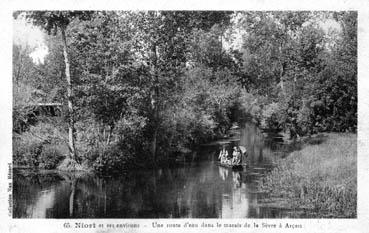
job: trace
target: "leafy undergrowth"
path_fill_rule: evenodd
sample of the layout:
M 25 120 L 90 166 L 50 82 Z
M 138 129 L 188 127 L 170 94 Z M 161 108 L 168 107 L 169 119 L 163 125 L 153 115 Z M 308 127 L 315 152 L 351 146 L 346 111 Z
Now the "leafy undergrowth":
M 269 200 L 278 200 L 283 199 L 288 200 L 287 205 L 283 207 L 309 210 L 309 217 L 338 217 L 349 218 L 356 217 L 357 195 L 357 155 L 356 142 L 357 138 L 356 134 L 329 134 L 328 140 L 319 145 L 309 145 L 299 151 L 294 152 L 284 159 L 279 161 L 276 167 L 262 181 L 259 187 L 261 191 L 266 192 Z
M 68 158 L 66 158 L 58 165 L 57 170 L 64 171 L 84 171 L 88 172 L 93 170 L 84 164 L 86 163 L 83 163 L 81 164 L 72 159 Z
M 34 126 L 30 126 L 28 131 L 24 132 L 21 134 L 13 133 L 13 162 L 15 166 L 27 167 L 45 169 L 55 169 L 68 153 L 68 148 L 65 142 L 66 133 L 62 131 L 58 125 L 50 123 L 41 122 Z

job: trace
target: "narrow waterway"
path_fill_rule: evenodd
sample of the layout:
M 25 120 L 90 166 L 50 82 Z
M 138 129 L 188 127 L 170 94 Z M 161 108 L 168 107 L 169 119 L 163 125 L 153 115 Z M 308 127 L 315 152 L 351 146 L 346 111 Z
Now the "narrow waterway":
M 95 176 L 83 174 L 68 174 L 53 172 L 44 172 L 24 170 L 15 170 L 13 180 L 14 184 L 13 197 L 13 217 L 18 218 L 278 218 L 296 216 L 294 211 L 285 209 L 265 207 L 259 203 L 261 195 L 257 190 L 258 181 L 273 167 L 276 160 L 284 156 L 290 148 L 284 144 L 280 137 L 263 134 L 255 125 L 247 124 L 241 129 L 232 130 L 232 137 L 202 146 L 178 167 L 153 170 L 144 170 L 130 171 L 126 177 L 118 178 L 100 178 Z M 220 145 L 226 145 L 229 149 L 234 145 L 244 145 L 248 151 L 248 157 L 243 159 L 249 166 L 241 172 L 217 166 L 217 161 Z

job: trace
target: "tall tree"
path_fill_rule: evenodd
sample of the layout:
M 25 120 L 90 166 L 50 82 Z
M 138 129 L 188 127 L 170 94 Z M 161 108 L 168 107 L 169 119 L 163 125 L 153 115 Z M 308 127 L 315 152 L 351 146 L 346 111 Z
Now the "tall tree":
M 72 63 L 74 67 L 74 73 L 76 77 L 75 84 L 76 89 L 75 96 L 78 97 L 75 102 L 76 108 L 76 113 L 80 120 L 92 119 L 98 123 L 101 131 L 106 131 L 107 139 L 107 144 L 113 143 L 116 139 L 126 136 L 121 133 L 117 134 L 116 133 L 122 120 L 137 111 L 138 107 L 142 102 L 142 98 L 146 92 L 145 77 L 140 76 L 140 68 L 139 59 L 135 59 L 132 46 L 132 34 L 129 23 L 131 23 L 127 16 L 118 12 L 97 12 L 89 21 L 77 22 L 70 28 L 70 44 L 71 52 L 73 56 Z
M 132 15 L 132 20 L 133 27 L 137 29 L 135 37 L 138 50 L 142 62 L 148 66 L 150 71 L 149 74 L 151 80 L 150 97 L 150 123 L 152 135 L 151 140 L 151 151 L 153 159 L 155 160 L 157 149 L 159 131 L 161 123 L 161 113 L 171 104 L 171 100 L 170 96 L 173 95 L 173 90 L 178 87 L 178 80 L 185 67 L 187 60 L 188 47 L 192 33 L 195 29 L 202 30 L 209 30 L 214 24 L 229 21 L 231 12 L 192 12 L 178 11 L 174 12 L 164 11 L 159 12 L 155 11 L 141 12 Z
M 67 42 L 66 31 L 68 26 L 72 21 L 73 19 L 78 18 L 84 20 L 89 18 L 92 12 L 80 11 L 31 11 L 27 12 L 16 12 L 15 17 L 22 13 L 25 13 L 25 17 L 31 20 L 33 24 L 39 26 L 45 30 L 49 33 L 55 34 L 60 30 L 61 37 L 63 44 L 63 49 L 65 68 L 65 75 L 67 83 L 68 118 L 68 140 L 69 154 L 71 159 L 75 160 L 76 158 L 74 127 L 74 121 L 73 98 L 73 92 L 71 75 L 70 68 L 70 61 Z

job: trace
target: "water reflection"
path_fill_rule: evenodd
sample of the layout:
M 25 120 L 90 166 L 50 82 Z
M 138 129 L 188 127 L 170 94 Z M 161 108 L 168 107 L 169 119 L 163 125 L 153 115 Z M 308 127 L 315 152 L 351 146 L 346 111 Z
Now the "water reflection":
M 47 216 L 46 214 L 48 210 L 52 208 L 55 201 L 55 190 L 53 189 L 48 189 L 50 190 L 45 190 L 41 191 L 39 197 L 35 200 L 35 204 L 27 207 L 27 215 L 30 216 L 37 218 L 46 218 Z
M 14 170 L 13 212 L 14 218 L 241 218 L 250 217 L 255 218 L 291 216 L 291 211 L 261 207 L 258 202 L 257 183 L 270 168 L 275 158 L 275 151 L 265 143 L 262 133 L 254 126 L 246 125 L 241 132 L 239 144 L 246 146 L 249 154 L 247 158 L 249 166 L 245 171 L 237 172 L 227 168 L 217 166 L 216 161 L 218 147 L 199 150 L 190 161 L 184 162 L 184 166 L 170 169 L 132 171 L 126 176 L 119 178 L 99 178 L 93 175 L 60 173 L 44 173 L 21 170 Z
M 71 177 L 65 174 L 56 174 L 61 178 L 48 185 L 40 183 L 33 183 L 29 180 L 42 180 L 54 174 L 41 174 L 16 171 L 14 175 L 14 218 L 160 218 L 229 218 L 262 217 L 257 202 L 257 195 L 254 195 L 255 187 L 251 184 L 256 178 L 246 179 L 252 177 L 253 172 L 237 172 L 218 166 L 210 162 L 201 162 L 198 166 L 173 169 L 162 169 L 155 171 L 143 171 L 133 172 L 126 178 L 104 179 L 92 176 L 83 176 Z

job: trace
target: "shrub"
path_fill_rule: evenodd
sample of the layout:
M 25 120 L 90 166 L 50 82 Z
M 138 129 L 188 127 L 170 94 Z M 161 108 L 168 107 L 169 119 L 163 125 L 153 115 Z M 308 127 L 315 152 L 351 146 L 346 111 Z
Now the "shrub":
M 21 134 L 13 133 L 13 164 L 23 166 L 38 167 L 48 169 L 52 169 L 56 167 L 62 156 L 68 153 L 68 149 L 64 140 L 66 136 L 61 129 L 53 124 L 41 122 L 36 125 L 30 127 L 28 131 Z
M 19 138 L 13 138 L 13 162 L 15 165 L 24 166 L 37 167 L 39 164 L 39 157 L 42 151 L 43 147 L 43 142 L 37 141 L 32 142 L 26 141 L 24 141 Z
M 85 167 L 80 164 L 73 159 L 67 158 L 66 158 L 58 165 L 57 169 L 63 171 L 68 171 L 66 172 L 73 171 L 89 171 L 88 168 Z
M 116 146 L 112 146 L 107 149 L 103 151 L 97 151 L 94 153 L 98 153 L 97 159 L 93 162 L 93 168 L 97 173 L 101 175 L 105 175 L 109 174 L 116 175 L 122 174 L 128 168 L 131 163 L 132 159 L 132 156 L 128 153 L 122 150 L 118 146 L 114 145 Z
M 177 108 L 166 112 L 165 117 L 162 124 L 161 131 L 162 138 L 160 138 L 160 144 L 162 148 L 166 148 L 167 152 L 170 151 L 181 151 L 186 148 L 190 148 L 194 145 L 202 143 L 206 141 L 215 136 L 215 129 L 217 124 L 212 118 L 212 116 L 203 112 L 198 113 L 191 109 Z
M 39 159 L 39 168 L 50 169 L 55 169 L 60 161 L 63 157 L 62 155 L 56 146 L 52 146 L 48 145 L 50 146 L 45 146 L 40 154 Z
M 261 120 L 261 127 L 264 128 L 274 130 L 280 130 L 280 122 L 279 118 L 280 106 L 278 103 L 273 103 L 266 105 L 262 111 Z

